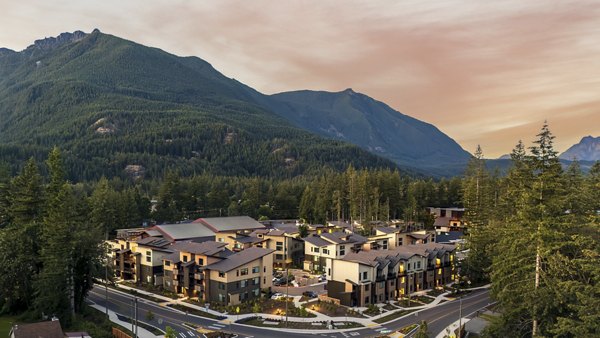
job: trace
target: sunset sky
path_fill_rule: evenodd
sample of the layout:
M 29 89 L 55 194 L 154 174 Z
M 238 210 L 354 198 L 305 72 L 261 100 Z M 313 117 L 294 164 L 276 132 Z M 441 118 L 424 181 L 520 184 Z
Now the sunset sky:
M 529 145 L 546 118 L 556 138 L 556 150 L 563 151 L 586 135 L 600 136 L 600 1 L 522 1 L 300 1 L 114 1 L 4 1 L 0 2 L 0 47 L 22 50 L 37 39 L 77 30 L 91 32 L 93 28 L 179 55 L 194 55 L 206 60 L 223 73 L 268 94 L 299 89 L 339 91 L 349 87 L 386 103 L 403 113 L 436 125 L 470 152 L 480 143 L 486 156 L 492 158 L 509 152 L 520 138 Z

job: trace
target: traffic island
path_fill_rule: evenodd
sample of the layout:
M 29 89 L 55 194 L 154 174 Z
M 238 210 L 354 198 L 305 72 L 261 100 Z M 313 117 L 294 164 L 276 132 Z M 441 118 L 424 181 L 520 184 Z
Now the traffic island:
M 261 317 L 247 317 L 236 322 L 236 323 L 260 327 L 277 328 L 283 328 L 301 330 L 327 330 L 331 329 L 328 321 L 304 322 L 287 321 L 283 320 L 269 319 L 265 319 Z M 333 329 L 348 329 L 365 327 L 362 324 L 349 321 L 337 321 L 333 323 Z

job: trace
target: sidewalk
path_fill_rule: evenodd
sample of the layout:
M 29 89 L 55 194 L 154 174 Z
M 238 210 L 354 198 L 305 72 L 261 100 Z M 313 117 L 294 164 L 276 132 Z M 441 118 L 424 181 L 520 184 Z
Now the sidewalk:
M 120 320 L 115 312 L 108 310 L 108 313 L 110 321 L 117 324 L 122 326 L 131 330 L 132 324 L 124 321 Z M 149 331 L 139 326 L 138 327 L 138 338 L 151 338 L 164 337 L 164 335 L 158 336 L 155 335 Z M 104 313 L 107 309 L 94 303 L 90 306 Z

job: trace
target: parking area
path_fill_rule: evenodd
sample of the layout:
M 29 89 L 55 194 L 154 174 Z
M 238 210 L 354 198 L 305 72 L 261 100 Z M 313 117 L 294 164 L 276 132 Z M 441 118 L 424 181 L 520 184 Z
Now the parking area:
M 274 285 L 280 283 L 274 283 L 272 288 L 273 292 L 280 292 L 286 294 L 286 288 L 291 296 L 299 296 L 306 291 L 312 291 L 318 294 L 326 293 L 325 286 L 326 283 L 322 277 L 320 280 L 319 275 L 311 274 L 299 269 L 290 269 L 289 274 L 294 276 L 294 277 L 287 288 L 284 282 L 279 285 Z M 285 276 L 285 271 L 277 269 L 276 276 Z

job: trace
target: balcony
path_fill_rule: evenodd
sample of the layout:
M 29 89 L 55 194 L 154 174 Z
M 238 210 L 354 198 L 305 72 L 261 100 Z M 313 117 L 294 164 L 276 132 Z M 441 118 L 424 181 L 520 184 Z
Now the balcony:
M 195 291 L 202 293 L 204 292 L 204 287 L 201 285 L 195 285 L 194 288 Z
M 195 273 L 194 275 L 194 279 L 197 280 L 203 280 L 204 278 L 204 274 L 202 273 Z
M 179 281 L 175 280 L 173 280 L 173 286 L 177 287 L 178 285 L 179 287 Z

